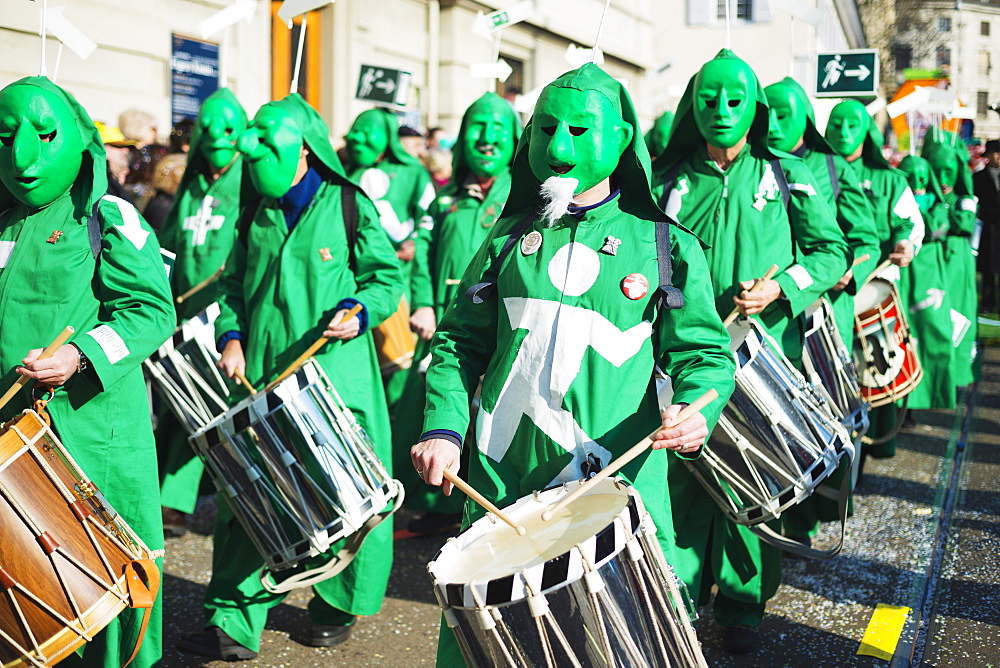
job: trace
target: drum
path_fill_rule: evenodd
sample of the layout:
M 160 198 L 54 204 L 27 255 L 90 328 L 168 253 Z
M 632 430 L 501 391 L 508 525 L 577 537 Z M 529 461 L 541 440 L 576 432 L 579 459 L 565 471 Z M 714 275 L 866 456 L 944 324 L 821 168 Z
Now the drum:
M 806 375 L 814 387 L 821 388 L 826 392 L 835 414 L 839 417 L 849 433 L 861 437 L 869 427 L 868 405 L 862 397 L 853 360 L 841 338 L 835 322 L 833 308 L 829 301 L 821 299 L 807 309 L 805 315 L 807 324 L 803 360 Z
M 0 662 L 4 666 L 52 666 L 92 638 L 127 607 L 144 607 L 131 598 L 128 582 L 139 568 L 158 583 L 159 577 L 150 550 L 106 501 L 97 488 L 83 473 L 44 420 L 35 412 L 29 409 L 3 426 L 0 436 L 0 585 L 4 593 L 0 610 Z M 149 604 L 154 597 L 157 584 L 153 584 Z
M 884 405 L 901 399 L 914 389 L 923 377 L 923 371 L 917 353 L 915 341 L 909 336 L 908 324 L 896 286 L 884 279 L 873 278 L 860 288 L 855 298 L 855 325 L 856 337 L 853 354 L 859 374 L 859 381 L 862 397 L 873 407 Z
M 528 531 L 524 537 L 488 515 L 445 544 L 428 566 L 436 596 L 469 666 L 706 666 L 690 620 L 692 613 L 686 591 L 666 563 L 655 537 L 655 530 L 636 490 L 620 479 L 607 479 L 546 522 L 541 520 L 541 512 L 557 503 L 582 482 L 573 482 L 522 498 L 502 511 Z
M 840 457 L 847 453 L 853 460 L 854 445 L 845 427 L 833 413 L 824 392 L 817 392 L 790 363 L 775 343 L 754 319 L 741 318 L 730 325 L 731 346 L 737 361 L 736 387 L 701 457 L 695 460 L 682 460 L 730 519 L 740 524 L 754 526 L 780 517 L 781 513 L 810 496 L 821 482 L 837 470 Z
M 387 474 L 365 433 L 315 360 L 311 358 L 297 371 L 271 389 L 247 398 L 191 437 L 190 441 L 204 461 L 219 492 L 224 496 L 266 563 L 261 575 L 266 588 L 276 592 L 309 585 L 333 576 L 348 565 L 368 532 L 390 516 L 402 504 L 403 486 Z M 269 572 L 292 568 L 328 550 L 337 540 L 360 533 L 350 546 L 316 571 L 310 567 L 276 584 Z
M 235 385 L 221 373 L 217 365 L 220 356 L 216 349 L 214 323 L 219 313 L 219 304 L 212 304 L 197 315 L 181 324 L 174 333 L 143 365 L 153 382 L 153 386 L 190 434 L 197 432 L 228 409 L 231 395 Z
M 403 297 L 395 313 L 373 330 L 373 336 L 379 360 L 381 372 L 383 376 L 392 374 L 399 370 L 408 368 L 412 365 L 417 336 L 410 329 L 409 323 L 410 315 L 408 303 Z

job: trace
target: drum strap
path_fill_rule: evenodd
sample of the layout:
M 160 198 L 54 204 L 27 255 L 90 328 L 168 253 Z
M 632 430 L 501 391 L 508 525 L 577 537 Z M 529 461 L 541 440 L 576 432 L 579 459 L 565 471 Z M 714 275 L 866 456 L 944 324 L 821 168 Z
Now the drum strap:
M 353 271 L 355 267 L 355 249 L 358 233 L 359 216 L 355 189 L 353 186 L 341 185 L 341 206 L 347 242 L 349 262 L 349 266 Z
M 779 160 L 775 159 L 769 161 L 774 176 L 787 212 L 789 207 L 790 199 L 790 190 L 786 175 Z
M 834 200 L 838 200 L 841 190 L 839 180 L 836 170 L 834 158 L 832 154 L 826 154 L 826 160 L 830 181 L 833 191 L 833 196 Z
M 160 572 L 153 559 L 136 559 L 125 566 L 125 577 L 131 608 L 141 608 L 145 610 L 135 645 L 129 658 L 122 664 L 122 668 L 128 666 L 136 657 L 143 641 L 160 584 Z
M 464 295 L 475 304 L 481 304 L 492 295 L 495 289 L 499 273 L 505 260 L 538 215 L 532 208 L 514 227 L 502 247 L 495 260 L 491 263 L 482 276 L 481 281 L 468 289 Z

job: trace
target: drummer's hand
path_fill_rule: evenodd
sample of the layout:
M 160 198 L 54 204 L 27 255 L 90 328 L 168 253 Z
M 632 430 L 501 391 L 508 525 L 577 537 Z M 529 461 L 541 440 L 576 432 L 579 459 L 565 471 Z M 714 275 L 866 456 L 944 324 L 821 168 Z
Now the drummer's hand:
M 845 289 L 853 278 L 853 270 L 849 268 L 843 276 L 831 289 L 837 291 L 841 291 Z
M 413 260 L 415 256 L 415 242 L 411 239 L 407 239 L 401 243 L 400 247 L 396 251 L 397 258 L 403 262 L 409 262 Z
M 436 329 L 436 319 L 433 307 L 422 307 L 415 310 L 411 316 L 409 323 L 411 331 L 415 332 L 422 340 L 430 340 Z
M 38 360 L 38 356 L 43 352 L 42 348 L 31 350 L 22 361 L 23 366 L 16 367 L 16 372 L 23 376 L 34 379 L 40 382 L 53 387 L 65 384 L 78 368 L 79 358 L 79 351 L 73 345 L 63 345 L 50 358 Z
M 237 339 L 232 339 L 225 344 L 219 361 L 217 366 L 223 371 L 227 378 L 233 378 L 237 370 L 243 372 L 245 369 L 245 357 L 241 341 Z
M 346 321 L 334 324 L 349 311 L 346 309 L 342 309 L 336 313 L 333 319 L 328 324 L 326 329 L 323 333 L 323 337 L 344 340 L 349 340 L 357 336 L 360 331 L 360 321 L 356 315 Z
M 889 256 L 889 261 L 901 267 L 905 267 L 909 265 L 913 259 L 914 253 L 913 246 L 909 240 L 901 240 L 895 244 L 893 251 Z
M 672 404 L 663 410 L 663 428 L 656 432 L 653 438 L 652 449 L 670 449 L 683 454 L 693 454 L 700 448 L 709 434 L 705 418 L 700 412 L 694 414 L 686 420 L 674 426 L 670 426 L 677 415 L 685 406 L 681 404 Z
M 441 486 L 445 495 L 450 495 L 454 485 L 443 477 L 443 469 L 447 468 L 454 474 L 458 474 L 460 467 L 460 448 L 448 439 L 432 438 L 416 444 L 411 449 L 411 460 L 417 472 L 426 483 L 433 486 Z
M 738 297 L 734 297 L 734 302 L 742 314 L 748 315 L 761 312 L 772 302 L 779 298 L 782 293 L 780 284 L 771 278 L 762 283 L 755 292 L 748 292 L 754 285 L 755 281 L 743 281 L 739 284 L 744 289 Z

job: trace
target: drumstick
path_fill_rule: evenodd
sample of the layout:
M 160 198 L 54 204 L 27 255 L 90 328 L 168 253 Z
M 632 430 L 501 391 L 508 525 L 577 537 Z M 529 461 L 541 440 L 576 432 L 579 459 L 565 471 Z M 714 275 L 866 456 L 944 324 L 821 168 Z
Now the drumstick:
M 60 333 L 42 352 L 38 357 L 39 360 L 50 358 L 68 339 L 75 331 L 72 326 L 66 326 Z M 15 396 L 19 389 L 25 385 L 31 379 L 25 376 L 20 376 L 0 399 L 0 409 L 4 406 Z
M 256 395 L 257 393 L 256 389 L 252 386 L 246 378 L 243 372 L 238 369 L 234 369 L 234 376 L 244 385 L 251 395 Z
M 461 491 L 499 519 L 517 531 L 518 535 L 523 536 L 527 533 L 524 527 L 515 523 L 503 513 L 493 504 L 461 478 L 454 474 L 446 467 L 442 472 L 443 476 Z
M 867 261 L 871 257 L 869 253 L 866 253 L 854 259 L 852 264 L 852 268 L 857 266 Z
M 543 512 L 541 516 L 543 521 L 547 521 L 567 505 L 588 491 L 600 482 L 615 473 L 642 453 L 652 444 L 652 437 L 657 432 L 653 432 L 650 436 L 646 437 L 563 499 L 550 509 Z M 713 388 L 680 411 L 668 427 L 673 427 L 688 419 L 717 398 L 719 393 Z
M 214 274 L 197 284 L 181 295 L 176 298 L 176 303 L 180 304 L 212 283 L 219 278 L 225 267 L 224 263 Z
M 778 270 L 778 265 L 773 264 L 764 275 L 754 283 L 754 284 L 748 291 L 752 293 L 758 291 L 761 285 L 766 281 L 772 278 Z M 724 326 L 728 327 L 739 315 L 739 309 L 737 306 L 723 322 Z
M 326 337 L 320 337 L 271 383 L 266 386 L 265 391 L 268 391 L 293 373 L 309 358 L 313 356 L 329 339 Z M 348 320 L 358 314 L 363 308 L 359 302 L 341 318 L 330 324 L 330 327 L 336 326 Z

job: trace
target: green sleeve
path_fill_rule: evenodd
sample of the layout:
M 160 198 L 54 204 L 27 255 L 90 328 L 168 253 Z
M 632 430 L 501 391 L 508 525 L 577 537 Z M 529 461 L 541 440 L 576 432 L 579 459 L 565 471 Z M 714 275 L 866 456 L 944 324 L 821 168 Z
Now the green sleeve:
M 215 335 L 217 340 L 226 333 L 232 331 L 240 332 L 245 337 L 249 330 L 249 321 L 243 291 L 243 278 L 246 274 L 247 254 L 247 241 L 237 236 L 219 279 L 219 302 L 220 312 L 215 323 Z
M 374 328 L 397 311 L 403 290 L 403 281 L 400 273 L 399 262 L 389 238 L 382 227 L 376 208 L 367 197 L 359 197 L 357 198 L 359 221 L 354 251 L 355 263 L 354 272 L 358 289 L 354 296 L 367 310 L 369 327 Z
M 418 225 L 415 243 L 415 255 L 410 280 L 410 288 L 412 304 L 412 310 L 425 307 L 433 307 L 435 303 L 433 285 L 433 257 L 438 227 L 443 219 L 442 211 L 447 211 L 447 207 L 443 207 L 441 198 L 437 198 L 432 206 L 427 219 Z
M 775 277 L 788 301 L 791 315 L 796 317 L 839 281 L 849 266 L 852 253 L 837 223 L 835 215 L 822 196 L 817 193 L 813 183 L 814 177 L 804 162 L 797 160 L 780 160 L 790 188 L 788 215 L 797 252 L 797 262 L 784 270 Z
M 710 431 L 714 428 L 724 407 L 735 387 L 735 361 L 730 349 L 730 338 L 716 310 L 706 259 L 699 241 L 692 235 L 675 227 L 670 230 L 673 255 L 672 283 L 681 290 L 685 305 L 679 309 L 661 312 L 657 322 L 656 336 L 657 346 L 657 364 L 671 379 L 673 387 L 673 403 L 691 403 L 713 387 L 719 394 L 719 398 L 702 410 Z
M 424 168 L 416 170 L 416 176 L 413 193 L 413 200 L 411 204 L 411 213 L 414 224 L 413 238 L 416 239 L 422 227 L 432 223 L 429 211 L 436 197 L 436 193 L 429 173 Z
M 840 193 L 836 201 L 838 222 L 852 253 L 852 261 L 868 253 L 870 258 L 852 267 L 853 278 L 845 290 L 849 294 L 855 294 L 858 287 L 864 283 L 873 269 L 877 266 L 881 252 L 878 234 L 870 204 L 854 172 L 843 158 L 836 157 L 835 163 Z
M 976 223 L 976 198 L 969 196 L 958 197 L 954 205 L 950 222 L 949 235 L 963 236 L 969 236 L 974 232 Z
M 102 249 L 97 261 L 95 291 L 101 306 L 97 323 L 88 331 L 77 334 L 73 341 L 88 359 L 100 389 L 105 392 L 150 356 L 174 331 L 176 318 L 169 284 L 155 233 L 129 203 L 103 199 L 99 204 L 102 222 Z
M 432 341 L 432 360 L 426 375 L 427 396 L 423 432 L 444 429 L 465 435 L 469 424 L 469 404 L 495 351 L 498 319 L 498 302 L 495 289 L 479 305 L 464 296 L 469 287 L 480 282 L 485 272 L 493 263 L 504 242 L 509 236 L 519 217 L 513 216 L 497 222 L 487 239 L 471 261 L 462 279 L 457 296 L 447 307 Z

